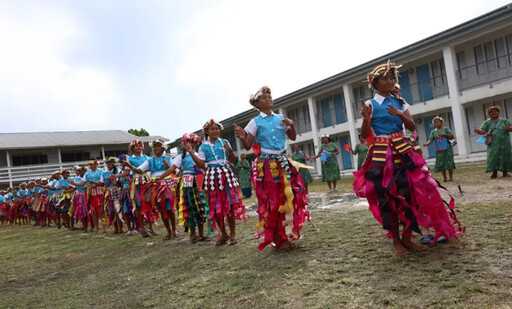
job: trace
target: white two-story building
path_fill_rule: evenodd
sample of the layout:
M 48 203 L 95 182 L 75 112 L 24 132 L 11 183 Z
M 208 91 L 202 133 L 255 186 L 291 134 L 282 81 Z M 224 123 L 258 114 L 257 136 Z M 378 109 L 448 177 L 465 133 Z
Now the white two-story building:
M 285 115 L 296 123 L 297 138 L 293 143 L 289 141 L 290 151 L 295 144 L 302 145 L 304 151 L 310 154 L 317 153 L 320 145 L 320 137 L 327 133 L 342 151 L 338 158 L 341 170 L 353 170 L 356 162 L 351 154 L 342 150 L 345 143 L 358 144 L 358 132 L 362 122 L 360 112 L 362 100 L 366 100 L 374 96 L 364 82 L 367 73 L 376 66 L 389 60 L 402 65 L 399 82 L 402 89 L 402 95 L 411 105 L 410 111 L 415 121 L 420 144 L 425 143 L 433 127 L 431 121 L 434 116 L 439 115 L 445 119 L 445 125 L 454 131 L 458 143 L 454 150 L 457 158 L 485 157 L 485 147 L 475 143 L 477 137 L 473 132 L 473 127 L 478 127 L 487 117 L 484 110 L 491 105 L 498 105 L 502 107 L 502 117 L 512 119 L 512 5 L 508 5 L 400 49 L 300 89 L 274 100 L 275 111 Z M 243 125 L 258 114 L 257 110 L 251 109 L 222 121 L 225 127 L 222 137 L 227 139 L 235 146 L 239 154 L 243 152 L 235 138 L 232 122 Z M 436 156 L 432 144 L 423 154 L 428 157 Z M 317 172 L 320 168 L 320 161 L 313 164 Z M 178 146 L 180 140 L 176 140 L 171 146 Z
M 4 187 L 25 181 L 32 180 L 39 177 L 49 177 L 54 171 L 62 169 L 69 169 L 78 164 L 85 164 L 88 159 L 95 158 L 104 159 L 111 156 L 117 156 L 127 153 L 129 144 L 133 139 L 140 139 L 148 146 L 148 142 L 158 139 L 168 142 L 168 139 L 160 136 L 151 136 L 139 137 L 121 130 L 102 130 L 100 131 L 40 132 L 14 133 L 0 133 L 0 186 Z M 145 152 L 149 153 L 150 147 L 145 147 Z

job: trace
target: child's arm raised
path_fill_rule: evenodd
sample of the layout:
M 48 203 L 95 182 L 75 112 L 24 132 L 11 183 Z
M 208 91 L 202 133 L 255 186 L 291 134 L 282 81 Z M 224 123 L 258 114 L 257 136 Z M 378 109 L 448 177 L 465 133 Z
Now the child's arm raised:
M 234 123 L 233 123 L 235 130 L 236 135 L 240 140 L 242 142 L 243 146 L 246 150 L 250 150 L 254 142 L 254 137 L 252 134 L 248 133 L 241 127 Z
M 205 162 L 205 161 L 197 157 L 193 148 L 191 144 L 190 143 L 186 143 L 185 145 L 185 149 L 189 152 L 192 158 L 196 164 L 200 169 L 206 169 Z
M 295 141 L 296 137 L 296 131 L 294 122 L 290 119 L 285 117 L 281 122 L 285 125 L 289 127 L 290 129 L 286 131 L 287 136 L 293 141 Z

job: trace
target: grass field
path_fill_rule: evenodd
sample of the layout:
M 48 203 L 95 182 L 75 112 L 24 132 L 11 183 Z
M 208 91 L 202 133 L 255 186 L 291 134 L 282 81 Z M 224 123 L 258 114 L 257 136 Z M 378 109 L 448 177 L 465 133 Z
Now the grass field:
M 234 246 L 215 247 L 212 243 L 189 243 L 185 235 L 178 240 L 164 242 L 160 236 L 149 239 L 108 234 L 96 236 L 56 229 L 22 226 L 0 226 L 0 307 L 105 308 L 139 308 L 143 307 L 182 308 L 329 308 L 376 307 L 415 308 L 419 307 L 496 308 L 512 307 L 512 203 L 505 195 L 503 201 L 494 201 L 459 204 L 459 218 L 468 229 L 462 240 L 432 246 L 425 252 L 396 257 L 390 242 L 369 211 L 356 211 L 343 214 L 332 210 L 312 212 L 316 228 L 306 226 L 298 248 L 290 251 L 276 252 L 269 248 L 261 252 L 256 248 L 259 241 L 252 236 L 256 219 L 238 225 L 239 243 Z M 483 173 L 474 167 L 458 169 L 458 176 L 465 181 L 475 181 L 476 173 Z M 314 183 L 311 187 L 312 191 L 325 191 L 325 184 Z M 348 191 L 351 180 L 342 180 L 341 188 Z

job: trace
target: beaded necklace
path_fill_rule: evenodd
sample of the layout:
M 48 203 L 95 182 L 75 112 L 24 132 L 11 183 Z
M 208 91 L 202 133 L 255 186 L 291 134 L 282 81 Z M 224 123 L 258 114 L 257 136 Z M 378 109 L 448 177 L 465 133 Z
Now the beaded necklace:
M 160 156 L 162 157 L 152 157 L 153 165 L 156 171 L 162 171 L 164 165 L 163 161 L 164 159 L 165 161 L 164 156 Z M 156 161 L 154 160 L 157 159 Z M 163 160 L 159 160 L 162 159 L 163 159 Z M 157 164 L 158 161 L 158 166 Z
M 225 161 L 221 163 L 216 154 L 213 147 L 213 145 L 210 140 L 209 142 L 210 148 L 217 163 L 218 164 L 221 166 L 222 166 L 226 165 L 226 161 Z M 225 159 L 226 157 L 226 151 L 224 147 L 224 143 L 222 139 L 221 138 L 217 139 L 220 141 L 223 151 L 223 155 Z

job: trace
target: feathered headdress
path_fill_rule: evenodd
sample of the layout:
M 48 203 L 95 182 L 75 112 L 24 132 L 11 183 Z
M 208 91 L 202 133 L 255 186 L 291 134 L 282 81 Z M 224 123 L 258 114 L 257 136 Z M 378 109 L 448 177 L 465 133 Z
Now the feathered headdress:
M 264 86 L 258 90 L 255 94 L 250 95 L 250 101 L 249 99 L 250 104 L 256 107 L 255 104 L 261 96 L 265 93 L 271 95 L 271 90 L 268 86 Z
M 96 159 L 91 159 L 87 161 L 88 166 L 89 165 L 93 165 L 98 164 L 98 160 Z
M 117 163 L 117 158 L 115 157 L 109 157 L 105 159 L 104 163 L 108 164 L 112 163 L 110 164 L 113 164 Z
M 208 129 L 211 125 L 215 125 L 214 124 L 218 126 L 220 130 L 223 130 L 224 129 L 222 124 L 221 123 L 214 120 L 215 119 L 210 119 L 210 120 L 206 122 L 203 126 L 203 130 L 204 130 Z
M 160 146 L 164 149 L 168 148 L 167 147 L 166 143 L 160 140 L 156 140 L 151 142 L 150 143 L 151 148 L 155 148 L 154 147 L 159 145 Z
M 443 118 L 439 116 L 435 116 L 432 120 L 432 124 L 434 124 L 435 121 L 438 120 L 443 123 L 444 123 L 444 119 Z
M 368 87 L 374 90 L 376 90 L 374 86 L 374 80 L 379 77 L 387 75 L 389 73 L 393 74 L 397 82 L 398 80 L 398 69 L 403 65 L 397 65 L 389 61 L 385 64 L 382 64 L 378 66 L 373 70 L 369 73 L 367 75 L 367 81 Z
M 141 140 L 135 139 L 136 140 L 132 140 L 129 145 L 129 149 L 132 150 L 135 145 L 141 145 L 144 149 L 144 144 Z
M 181 138 L 182 143 L 184 144 L 188 142 L 188 143 L 199 144 L 201 141 L 201 137 L 194 133 L 185 133 Z

